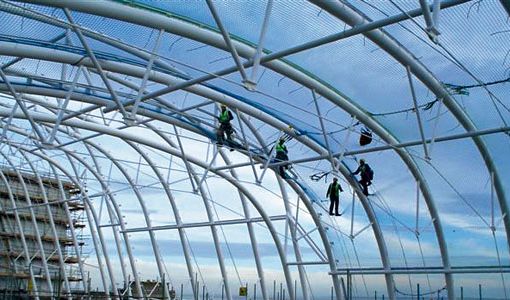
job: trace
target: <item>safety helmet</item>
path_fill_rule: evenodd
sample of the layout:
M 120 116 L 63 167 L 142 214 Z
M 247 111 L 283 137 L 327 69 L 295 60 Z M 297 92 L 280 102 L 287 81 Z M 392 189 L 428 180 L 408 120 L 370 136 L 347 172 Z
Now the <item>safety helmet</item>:
M 222 108 L 226 108 L 228 107 L 224 104 L 221 104 L 221 108 L 224 109 Z

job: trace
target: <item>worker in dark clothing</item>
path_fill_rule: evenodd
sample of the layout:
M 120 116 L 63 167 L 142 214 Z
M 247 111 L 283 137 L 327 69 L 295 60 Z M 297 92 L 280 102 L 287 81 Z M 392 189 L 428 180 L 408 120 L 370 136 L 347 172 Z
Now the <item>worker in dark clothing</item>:
M 227 141 L 231 141 L 231 135 L 232 135 L 234 131 L 230 121 L 233 120 L 233 116 L 231 112 L 227 109 L 226 105 L 221 105 L 221 111 L 218 120 L 220 124 L 218 129 L 217 132 L 217 143 L 219 146 L 223 145 L 224 139 L 225 139 L 225 135 L 226 133 Z
M 359 182 L 363 189 L 363 191 L 364 195 L 368 196 L 369 195 L 368 190 L 368 186 L 372 184 L 371 180 L 373 179 L 373 172 L 369 165 L 366 163 L 364 159 L 360 159 L 359 163 L 359 167 L 357 169 L 353 174 L 354 175 L 360 174 L 361 178 Z
M 276 162 L 288 161 L 289 160 L 288 156 L 288 152 L 287 148 L 284 143 L 285 143 L 285 139 L 281 137 L 275 147 L 276 155 Z M 288 165 L 284 164 L 286 165 L 280 165 L 279 168 L 279 172 L 282 177 L 284 177 L 285 173 L 284 174 L 284 169 L 288 169 Z
M 339 193 L 344 191 L 343 190 L 338 182 L 338 181 L 337 177 L 333 178 L 333 182 L 329 185 L 327 192 L 326 197 L 329 197 L 330 201 L 329 213 L 330 215 L 341 216 L 338 211 L 339 203 Z M 333 208 L 335 212 L 333 215 Z

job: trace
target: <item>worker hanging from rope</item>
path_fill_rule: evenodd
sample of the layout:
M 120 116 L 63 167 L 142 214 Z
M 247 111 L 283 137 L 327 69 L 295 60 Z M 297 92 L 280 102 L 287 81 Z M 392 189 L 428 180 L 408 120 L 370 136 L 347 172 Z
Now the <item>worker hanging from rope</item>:
M 373 176 L 374 172 L 373 171 L 367 163 L 366 163 L 364 159 L 360 159 L 358 168 L 357 169 L 354 173 L 351 174 L 355 175 L 360 174 L 361 178 L 359 182 L 363 189 L 363 192 L 365 196 L 369 196 L 368 190 L 368 186 L 372 184 Z
M 275 161 L 278 162 L 288 161 L 289 160 L 288 156 L 288 152 L 287 148 L 285 144 L 285 138 L 281 137 L 275 147 L 276 155 Z M 284 164 L 279 166 L 279 170 L 280 176 L 285 177 L 284 169 L 289 169 L 288 164 Z
M 220 114 L 218 118 L 219 123 L 219 127 L 217 131 L 217 142 L 218 146 L 222 146 L 224 142 L 225 138 L 225 134 L 226 134 L 227 142 L 232 142 L 232 135 L 234 132 L 233 128 L 230 122 L 233 118 L 233 117 L 232 113 L 228 110 L 226 105 L 222 104 L 221 106 L 221 110 Z
M 327 199 L 329 197 L 330 201 L 329 214 L 330 215 L 340 216 L 343 215 L 338 212 L 339 206 L 339 196 L 340 192 L 343 192 L 343 190 L 338 182 L 338 180 L 335 176 L 332 183 L 329 186 L 326 195 Z M 334 213 L 333 215 L 333 211 L 334 209 Z

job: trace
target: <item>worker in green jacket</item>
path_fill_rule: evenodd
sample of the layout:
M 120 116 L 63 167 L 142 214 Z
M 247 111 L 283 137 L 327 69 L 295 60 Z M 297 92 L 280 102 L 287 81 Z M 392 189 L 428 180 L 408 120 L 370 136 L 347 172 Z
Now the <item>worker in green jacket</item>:
M 276 162 L 288 161 L 289 160 L 288 156 L 288 152 L 287 148 L 285 144 L 285 139 L 281 137 L 275 147 L 276 155 Z M 279 172 L 282 177 L 285 177 L 284 169 L 288 169 L 288 165 L 286 164 L 284 165 L 280 165 L 279 168 Z
M 234 131 L 232 126 L 230 122 L 233 120 L 233 116 L 231 112 L 228 110 L 226 105 L 222 104 L 221 107 L 221 111 L 219 117 L 218 115 L 219 127 L 217 131 L 217 142 L 218 146 L 224 145 L 223 144 L 225 139 L 225 135 L 226 133 L 227 141 L 231 141 L 231 138 Z
M 333 178 L 333 182 L 329 185 L 326 196 L 328 198 L 329 196 L 330 202 L 329 213 L 330 215 L 341 216 L 338 211 L 339 207 L 339 196 L 340 192 L 343 192 L 343 190 L 338 182 L 338 181 L 337 177 Z M 334 209 L 335 213 L 333 215 L 333 211 Z

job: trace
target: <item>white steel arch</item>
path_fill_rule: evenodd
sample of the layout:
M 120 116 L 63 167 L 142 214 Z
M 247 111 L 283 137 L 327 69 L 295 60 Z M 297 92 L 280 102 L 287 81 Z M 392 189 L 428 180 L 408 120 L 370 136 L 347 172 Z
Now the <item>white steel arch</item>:
M 67 7 L 77 10 L 129 21 L 160 29 L 164 29 L 188 38 L 222 49 L 226 49 L 226 44 L 219 34 L 179 20 L 115 3 L 109 2 L 98 2 L 93 4 L 73 3 L 59 1 L 50 3 L 57 7 Z M 263 111 L 257 109 L 231 96 L 202 85 L 190 85 L 193 79 L 188 81 L 159 71 L 152 71 L 148 77 L 153 82 L 182 87 L 186 90 L 218 103 L 224 103 L 291 136 L 320 155 L 327 155 L 329 150 L 308 137 L 298 135 L 281 120 Z M 305 74 L 282 61 L 273 61 L 264 64 L 271 69 L 290 78 L 317 93 L 355 117 L 372 130 L 391 147 L 400 143 L 397 138 L 354 102 L 319 80 Z M 468 132 L 475 133 L 476 129 L 465 113 L 460 109 L 434 76 L 402 47 L 386 36 L 378 28 L 368 32 L 360 32 L 371 38 L 387 52 L 403 64 L 411 66 L 411 71 L 440 98 L 445 98 L 445 104 Z M 209 169 L 206 163 L 196 161 L 186 155 L 180 142 L 178 146 L 163 134 L 159 135 L 171 148 L 164 147 L 150 141 L 84 121 L 64 120 L 63 125 L 80 127 L 100 133 L 129 139 L 128 144 L 136 150 L 151 167 L 163 186 L 172 206 L 177 223 L 181 222 L 176 206 L 170 196 L 171 192 L 163 183 L 162 176 L 155 165 L 132 141 L 142 141 L 151 147 L 162 149 L 184 159 L 191 180 L 200 186 L 200 180 L 188 164 L 188 159 L 192 160 L 192 164 L 223 175 L 220 169 Z M 409 152 L 405 148 L 395 147 L 395 151 L 418 183 L 429 212 L 439 246 L 449 300 L 455 298 L 454 285 L 450 260 L 445 237 L 438 212 L 427 180 Z M 0 42 L 2 54 L 38 59 L 72 65 L 78 60 L 82 66 L 92 67 L 98 63 L 69 51 L 50 49 L 35 45 L 30 45 L 14 42 Z M 394 272 L 390 263 L 387 247 L 380 225 L 368 199 L 362 193 L 347 167 L 336 161 L 341 173 L 356 191 L 370 221 L 380 252 L 389 298 L 395 300 Z M 509 220 L 503 184 L 489 152 L 482 139 L 474 133 L 472 137 L 489 171 L 494 177 L 494 186 L 500 206 L 508 243 Z M 317 226 L 329 258 L 330 269 L 337 298 L 342 298 L 339 279 L 326 236 L 319 220 L 310 204 L 311 200 L 296 183 L 289 181 L 290 185 L 303 199 Z M 206 137 L 210 134 L 211 123 L 203 122 L 195 123 L 162 115 L 149 109 L 140 108 L 137 114 L 166 122 Z M 363 16 L 347 6 L 311 1 L 337 17 L 353 25 L 369 26 Z M 104 70 L 140 78 L 147 74 L 142 67 L 123 62 L 103 60 L 98 62 Z M 16 92 L 65 98 L 67 91 L 26 84 L 12 83 Z M 105 41 L 112 46 L 149 61 L 151 54 L 90 31 L 83 31 L 86 36 Z M 71 92 L 71 99 L 93 104 L 88 110 L 106 106 L 106 111 L 116 108 L 110 100 L 83 93 Z M 24 115 L 10 108 L 0 109 L 0 114 L 8 118 L 23 119 L 29 116 L 38 122 L 58 123 L 57 119 L 34 112 Z M 93 147 L 110 159 L 124 175 L 141 203 L 142 199 L 128 174 L 112 155 L 84 142 L 93 159 L 95 167 L 99 172 L 99 165 L 89 147 Z M 252 224 L 247 222 L 253 252 L 262 286 L 263 298 L 268 298 L 263 278 L 263 271 L 256 249 L 256 240 L 251 228 Z M 227 292 L 227 299 L 231 297 L 218 238 L 212 224 L 211 228 L 222 276 Z M 194 288 L 193 268 L 186 249 L 184 228 L 178 228 L 191 283 Z M 234 44 L 241 57 L 250 58 L 255 51 L 254 47 L 235 40 Z M 245 194 L 242 184 L 234 184 L 236 176 L 234 169 L 235 164 L 224 169 L 231 168 L 232 177 L 223 177 L 239 189 L 240 197 L 246 215 Z M 33 18 L 69 29 L 70 24 L 45 16 L 31 14 Z M 160 275 L 164 274 L 160 264 L 162 260 L 157 253 L 156 242 L 151 230 L 150 220 L 146 219 Z M 282 262 L 287 256 L 280 254 L 289 293 L 293 293 L 292 282 L 287 264 Z M 139 87 L 111 74 L 105 74 L 109 79 L 137 91 Z M 262 148 L 267 148 L 249 120 L 239 115 L 257 138 Z M 298 265 L 303 292 L 306 299 L 306 290 L 303 265 Z M 213 219 L 203 189 L 201 193 L 208 215 L 210 223 Z M 177 109 L 160 97 L 159 105 L 165 109 Z M 173 67 L 156 59 L 155 64 L 171 72 Z M 8 75 L 17 75 L 32 81 L 32 75 L 6 71 Z M 11 10 L 6 3 L 1 2 L 2 10 Z M 70 114 L 66 119 L 79 116 L 79 111 Z M 97 218 L 92 207 L 88 206 L 93 219 Z M 5 84 L 0 84 L 0 89 L 11 92 Z M 113 277 L 110 273 L 110 280 L 116 293 Z M 100 224 L 96 222 L 97 231 L 101 234 Z M 148 215 L 142 203 L 143 213 L 147 219 Z M 65 143 L 60 142 L 61 147 L 65 152 Z M 78 143 L 82 137 L 73 136 Z M 142 293 L 137 280 L 138 294 Z M 298 257 L 299 245 L 294 252 Z M 113 7 L 120 9 L 114 10 L 104 10 Z M 38 4 L 46 1 L 30 1 Z M 76 158 L 82 165 L 87 163 Z M 147 124 L 156 134 L 156 129 Z M 193 289 L 194 297 L 199 292 Z M 97 180 L 102 183 L 98 172 Z M 118 250 L 120 242 L 116 240 Z M 228 163 L 228 157 L 223 158 Z

